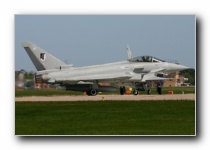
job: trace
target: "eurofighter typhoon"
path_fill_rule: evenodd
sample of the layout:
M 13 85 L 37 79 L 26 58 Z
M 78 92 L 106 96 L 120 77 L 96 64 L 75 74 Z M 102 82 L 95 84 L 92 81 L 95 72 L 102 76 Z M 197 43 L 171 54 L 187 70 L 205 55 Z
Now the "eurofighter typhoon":
M 70 90 L 86 92 L 87 95 L 91 96 L 95 96 L 98 92 L 109 91 L 118 87 L 120 87 L 120 93 L 123 95 L 125 91 L 125 86 L 133 87 L 133 94 L 137 95 L 140 90 L 145 90 L 145 84 L 150 81 L 168 80 L 167 74 L 177 71 L 188 69 L 188 67 L 181 65 L 173 63 L 166 62 L 162 60 L 155 57 L 149 56 L 141 56 L 133 58 L 129 47 L 127 47 L 128 60 L 117 62 L 104 64 L 100 65 L 96 65 L 81 67 L 74 67 L 73 65 L 69 65 L 60 60 L 34 44 L 29 42 L 23 42 L 22 45 L 28 54 L 30 58 L 38 71 L 35 74 L 35 79 L 37 83 L 58 84 L 66 87 L 66 90 Z M 109 83 L 109 85 L 104 86 L 103 82 L 104 83 Z

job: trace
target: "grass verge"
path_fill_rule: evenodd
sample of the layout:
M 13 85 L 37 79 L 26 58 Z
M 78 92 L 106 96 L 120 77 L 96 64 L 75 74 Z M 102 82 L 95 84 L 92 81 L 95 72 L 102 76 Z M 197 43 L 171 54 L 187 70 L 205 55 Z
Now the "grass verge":
M 195 101 L 85 101 L 79 102 L 15 102 L 15 135 L 195 135 Z

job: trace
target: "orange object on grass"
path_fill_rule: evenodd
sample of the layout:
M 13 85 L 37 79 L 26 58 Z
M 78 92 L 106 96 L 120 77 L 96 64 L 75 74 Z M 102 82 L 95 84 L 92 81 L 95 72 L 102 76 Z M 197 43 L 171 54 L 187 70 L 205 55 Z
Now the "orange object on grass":
M 168 94 L 173 94 L 173 91 L 168 91 Z

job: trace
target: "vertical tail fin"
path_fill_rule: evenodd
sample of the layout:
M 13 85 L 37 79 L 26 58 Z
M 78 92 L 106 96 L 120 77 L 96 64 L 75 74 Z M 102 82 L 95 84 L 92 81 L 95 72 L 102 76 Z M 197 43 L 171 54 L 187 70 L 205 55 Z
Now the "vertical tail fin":
M 57 58 L 52 55 L 48 53 L 44 50 L 40 48 L 34 44 L 29 42 L 23 42 L 22 45 L 28 54 L 34 65 L 38 71 L 42 70 L 55 69 L 60 67 L 58 66 L 66 65 L 66 64 Z

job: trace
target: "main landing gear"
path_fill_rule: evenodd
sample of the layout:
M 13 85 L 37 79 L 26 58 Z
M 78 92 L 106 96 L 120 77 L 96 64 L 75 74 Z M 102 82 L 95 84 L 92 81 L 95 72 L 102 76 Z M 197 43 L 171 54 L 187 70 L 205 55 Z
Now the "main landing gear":
M 120 94 L 123 95 L 124 95 L 126 91 L 125 86 L 120 86 Z
M 88 90 L 86 92 L 87 95 L 90 96 L 96 96 L 98 93 L 98 87 L 99 89 L 98 85 L 98 81 L 97 80 L 92 82 L 94 83 L 92 84 L 90 84 L 90 86 Z
M 86 90 L 86 94 L 89 96 L 96 96 L 98 92 L 96 91 L 98 90 L 92 89 L 87 91 Z

